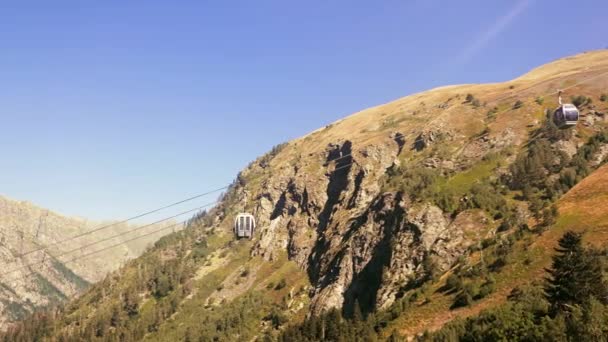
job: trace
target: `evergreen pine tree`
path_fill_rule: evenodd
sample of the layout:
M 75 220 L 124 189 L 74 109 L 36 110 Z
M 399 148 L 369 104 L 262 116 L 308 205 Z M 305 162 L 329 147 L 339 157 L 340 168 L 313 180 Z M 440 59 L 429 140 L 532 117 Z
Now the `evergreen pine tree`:
M 590 252 L 586 251 L 582 245 L 582 235 L 568 230 L 558 242 L 559 246 L 554 250 L 558 253 L 553 257 L 552 269 L 548 270 L 549 276 L 546 280 L 545 291 L 547 299 L 551 304 L 553 314 L 567 309 L 574 305 L 581 304 L 593 297 L 605 303 L 606 301 L 606 285 L 602 277 L 601 264 L 597 256 Z

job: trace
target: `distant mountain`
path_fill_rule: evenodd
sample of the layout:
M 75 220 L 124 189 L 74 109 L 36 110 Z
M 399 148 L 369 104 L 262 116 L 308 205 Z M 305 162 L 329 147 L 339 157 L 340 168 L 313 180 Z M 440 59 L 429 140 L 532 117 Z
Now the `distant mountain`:
M 571 56 L 542 66 L 517 79 L 503 83 L 448 86 L 416 94 L 354 114 L 293 141 L 279 145 L 244 169 L 216 208 L 193 219 L 185 230 L 161 238 L 154 247 L 95 285 L 61 311 L 36 315 L 10 329 L 6 339 L 161 341 L 269 341 L 361 340 L 412 338 L 429 330 L 436 331 L 458 318 L 471 317 L 486 309 L 501 308 L 514 289 L 543 281 L 558 239 L 568 229 L 587 230 L 587 240 L 605 248 L 607 233 L 605 176 L 608 146 L 608 50 Z M 564 99 L 576 103 L 582 115 L 578 126 L 559 130 L 550 118 L 557 105 L 556 89 L 564 89 Z M 231 229 L 236 213 L 251 212 L 258 221 L 253 240 L 235 240 Z
M 65 217 L 27 202 L 19 202 L 0 196 L 0 275 L 0 327 L 9 322 L 23 318 L 32 312 L 50 306 L 54 306 L 73 298 L 87 288 L 89 284 L 101 280 L 109 272 L 115 270 L 125 261 L 141 254 L 146 246 L 160 237 L 161 233 L 127 243 L 80 260 L 66 264 L 65 261 L 136 236 L 145 232 L 137 232 L 83 249 L 77 249 L 96 241 L 101 238 L 111 236 L 129 229 L 129 225 L 123 224 L 61 244 L 55 243 L 103 225 L 105 223 L 96 223 L 77 218 Z M 73 252 L 59 258 L 53 257 L 73 249 Z M 47 251 L 44 246 L 51 246 Z

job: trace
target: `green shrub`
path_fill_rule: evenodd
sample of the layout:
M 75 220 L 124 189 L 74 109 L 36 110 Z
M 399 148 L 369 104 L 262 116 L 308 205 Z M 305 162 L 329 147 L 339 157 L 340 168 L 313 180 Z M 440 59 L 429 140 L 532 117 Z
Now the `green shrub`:
M 535 101 L 538 105 L 542 105 L 544 102 L 544 98 L 539 96 L 539 97 L 536 98 Z
M 604 102 L 608 101 L 608 94 L 605 94 L 605 93 L 600 96 L 600 101 Z
M 553 225 L 556 221 L 559 214 L 558 210 L 556 205 L 552 205 L 551 207 L 543 209 L 542 216 L 541 226 L 544 227 L 549 227 Z
M 453 309 L 471 305 L 473 302 L 473 297 L 470 292 L 466 289 L 463 289 L 462 291 L 457 294 L 451 307 Z
M 588 105 L 592 103 L 592 99 L 589 97 L 588 97 L 581 95 L 577 95 L 579 96 L 575 96 L 571 97 L 571 101 L 575 106 L 580 107 L 586 105 Z
M 431 169 L 423 167 L 409 167 L 403 168 L 390 169 L 388 173 L 389 179 L 389 186 L 396 188 L 402 191 L 413 199 L 428 200 L 433 199 L 435 192 L 435 185 L 441 176 L 440 172 L 435 169 Z
M 493 277 L 489 277 L 485 283 L 481 286 L 478 293 L 475 299 L 479 299 L 487 297 L 487 296 L 495 291 L 495 283 L 496 283 Z
M 285 278 L 282 278 L 279 282 L 275 287 L 274 289 L 277 290 L 283 289 L 286 285 L 286 281 Z
M 170 279 L 165 274 L 161 274 L 156 278 L 155 283 L 155 287 L 154 294 L 157 298 L 161 298 L 167 296 L 172 290 L 172 285 Z
M 489 267 L 489 269 L 493 272 L 499 272 L 502 268 L 508 264 L 508 257 L 506 256 L 501 256 L 497 258 L 496 259 Z
M 470 93 L 466 95 L 465 103 L 468 103 L 472 105 L 473 107 L 477 108 L 481 106 L 481 102 L 477 99 Z
M 520 100 L 518 100 L 514 103 L 513 108 L 514 109 L 518 109 L 522 107 L 523 107 L 524 103 Z
M 483 249 L 485 249 L 491 246 L 496 244 L 497 242 L 496 238 L 492 237 L 488 238 L 486 238 L 481 241 L 482 250 Z
M 461 289 L 462 285 L 462 281 L 460 277 L 455 274 L 451 273 L 446 280 L 446 288 L 449 290 L 457 291 Z
M 488 111 L 487 116 L 490 119 L 495 119 L 498 112 L 498 107 L 493 107 L 492 109 Z
M 428 280 L 434 280 L 438 279 L 441 274 L 441 271 L 435 259 L 428 254 L 425 254 L 422 264 Z
M 191 254 L 193 258 L 197 260 L 205 258 L 208 254 L 208 250 L 209 251 L 206 245 L 196 245 L 196 246 L 192 248 L 192 250 Z
M 279 328 L 283 325 L 288 322 L 288 319 L 286 315 L 281 312 L 275 307 L 274 307 L 269 315 L 265 317 L 265 320 L 270 321 L 274 329 L 278 329 Z
M 507 205 L 506 201 L 500 193 L 487 181 L 483 181 L 483 182 L 475 184 L 471 187 L 469 206 L 476 208 L 482 209 L 489 213 L 493 216 L 505 209 Z

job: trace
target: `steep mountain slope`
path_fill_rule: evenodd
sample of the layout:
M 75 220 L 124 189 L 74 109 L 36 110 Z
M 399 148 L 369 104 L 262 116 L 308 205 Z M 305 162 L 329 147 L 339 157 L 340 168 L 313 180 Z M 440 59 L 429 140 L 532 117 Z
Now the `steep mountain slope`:
M 470 217 L 479 213 L 465 210 L 452 217 L 443 215 L 469 192 L 474 183 L 492 175 L 504 173 L 531 132 L 541 125 L 545 108 L 555 108 L 555 98 L 545 97 L 542 105 L 533 101 L 536 97 L 608 71 L 608 54 L 603 51 L 556 62 L 506 84 L 452 86 L 409 96 L 386 105 L 363 111 L 289 144 L 266 166 L 261 163 L 254 164 L 240 175 L 242 189 L 237 189 L 238 203 L 246 203 L 260 220 L 260 238 L 252 253 L 271 260 L 273 251 L 288 249 L 289 257 L 306 270 L 313 284 L 312 311 L 318 313 L 332 307 L 351 306 L 357 299 L 364 309 L 388 307 L 403 288 L 425 277 L 424 258 L 432 258 L 441 271 L 445 271 L 478 236 L 466 232 L 482 233 L 499 224 L 490 217 Z M 572 153 L 598 125 L 605 123 L 603 114 L 588 107 L 578 133 L 569 140 L 555 143 L 566 153 Z M 568 90 L 573 95 L 585 94 L 596 99 L 608 83 L 608 77 L 602 77 Z M 446 177 L 427 187 L 433 177 Z M 520 108 L 513 108 L 518 100 L 527 102 Z M 505 94 L 519 90 L 516 96 L 505 98 Z M 474 95 L 469 102 L 466 93 Z
M 428 293 L 434 293 L 430 298 L 431 303 L 412 307 L 390 325 L 395 328 L 404 336 L 418 335 L 426 330 L 434 330 L 439 328 L 447 322 L 457 317 L 466 317 L 478 314 L 483 310 L 493 307 L 503 303 L 512 289 L 534 283 L 543 279 L 546 275 L 546 269 L 550 267 L 553 253 L 559 239 L 566 230 L 584 233 L 584 238 L 586 242 L 597 247 L 607 248 L 608 234 L 608 207 L 605 202 L 608 197 L 608 165 L 604 165 L 584 179 L 567 193 L 558 201 L 559 217 L 555 223 L 547 230 L 533 239 L 526 237 L 515 244 L 510 256 L 511 262 L 495 275 L 495 292 L 483 300 L 468 307 L 450 310 L 453 300 L 439 291 L 446 285 L 447 276 L 443 277 L 427 289 Z
M 117 225 L 103 231 L 59 244 L 55 243 L 99 227 L 101 223 L 90 222 L 82 219 L 65 217 L 25 202 L 20 202 L 0 197 L 0 263 L 2 267 L 2 276 L 0 280 L 0 326 L 23 317 L 35 310 L 64 302 L 85 290 L 92 283 L 101 280 L 105 274 L 116 269 L 126 260 L 140 255 L 148 244 L 162 236 L 162 232 L 143 239 L 127 243 L 101 253 L 66 264 L 65 261 L 119 242 L 138 235 L 131 234 L 84 249 L 78 250 L 81 246 L 85 246 L 103 237 L 112 236 L 129 228 L 127 224 Z M 76 250 L 61 258 L 54 257 L 64 252 Z M 48 251 L 42 250 L 46 246 L 52 246 Z
M 511 257 L 515 262 L 500 273 L 514 272 L 509 281 L 497 279 L 498 291 L 488 299 L 465 309 L 452 311 L 452 317 L 447 317 L 448 309 L 432 318 L 434 323 L 424 326 L 431 331 L 440 330 L 426 336 L 421 340 L 428 341 L 457 340 L 469 332 L 479 339 L 489 339 L 488 335 L 508 335 L 510 340 L 524 339 L 533 340 L 606 340 L 606 328 L 605 313 L 599 308 L 605 308 L 605 304 L 597 303 L 591 316 L 585 311 L 590 309 L 584 304 L 565 317 L 551 315 L 547 309 L 548 303 L 541 288 L 549 276 L 547 270 L 552 268 L 552 259 L 561 237 L 568 231 L 582 234 L 584 243 L 595 253 L 599 252 L 592 262 L 598 267 L 607 263 L 605 256 L 608 248 L 606 236 L 608 232 L 608 212 L 606 202 L 608 198 L 608 165 L 604 165 L 580 182 L 558 201 L 558 205 L 560 216 L 552 228 L 544 232 L 534 241 L 522 241 L 523 246 L 516 246 Z M 400 326 L 403 333 L 410 336 L 414 333 L 421 333 L 420 327 L 409 328 L 404 320 L 410 315 L 420 314 L 420 307 L 415 307 L 403 316 L 394 325 Z M 455 317 L 469 317 L 466 321 L 461 319 L 444 326 L 442 325 Z M 576 312 L 585 312 L 583 317 L 593 317 L 593 324 L 587 320 L 577 316 Z M 516 264 L 526 260 L 525 267 Z
M 514 286 L 538 276 L 549 258 L 547 252 L 568 216 L 568 196 L 576 196 L 576 187 L 559 203 L 560 218 L 556 223 L 554 202 L 607 159 L 607 102 L 600 100 L 608 88 L 608 51 L 603 50 L 558 60 L 507 83 L 442 87 L 359 112 L 301 138 L 278 146 L 242 171 L 217 208 L 195 218 L 184 231 L 162 238 L 151 250 L 112 274 L 62 311 L 37 316 L 10 330 L 6 338 L 16 340 L 35 336 L 71 340 L 196 340 L 251 340 L 257 338 L 279 338 L 288 320 L 295 325 L 306 317 L 330 313 L 324 321 L 306 320 L 302 330 L 314 330 L 336 319 L 331 309 L 340 309 L 346 317 L 367 316 L 382 337 L 396 331 L 408 336 L 437 328 L 455 317 L 474 314 L 483 308 L 499 305 Z M 545 118 L 556 106 L 555 89 L 566 89 L 566 96 L 574 96 L 584 117 L 576 128 L 559 130 Z M 234 241 L 231 232 L 233 216 L 242 210 L 254 213 L 259 227 L 253 240 Z M 451 288 L 450 275 L 456 275 L 474 290 L 472 294 Z M 603 224 L 594 227 L 603 235 Z

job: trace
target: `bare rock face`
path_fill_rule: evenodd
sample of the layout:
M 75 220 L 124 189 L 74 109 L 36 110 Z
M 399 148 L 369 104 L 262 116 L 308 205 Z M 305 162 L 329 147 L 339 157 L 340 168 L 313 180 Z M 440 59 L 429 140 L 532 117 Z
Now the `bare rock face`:
M 608 145 L 603 145 L 592 159 L 591 164 L 593 166 L 598 166 L 608 158 Z
M 462 159 L 465 164 L 470 161 L 479 159 L 491 151 L 497 152 L 509 146 L 519 143 L 520 139 L 511 128 L 506 128 L 506 129 L 491 136 L 489 134 L 485 134 L 475 139 L 464 147 L 462 153 Z
M 429 130 L 421 133 L 417 136 L 413 144 L 412 149 L 417 150 L 415 151 L 420 151 L 433 144 L 437 142 L 448 140 L 453 138 L 454 134 L 450 131 L 439 129 L 432 129 L 434 130 Z
M 518 137 L 515 133 L 511 128 L 507 127 L 504 131 L 500 132 L 495 136 L 489 139 L 490 144 L 490 148 L 495 149 L 501 149 L 519 143 Z M 535 126 L 539 124 L 535 123 Z
M 592 127 L 597 119 L 595 116 L 591 115 L 587 115 L 582 118 L 582 124 L 587 127 Z
M 466 248 L 463 230 L 451 222 L 438 207 L 428 204 L 411 204 L 402 193 L 382 193 L 381 180 L 385 172 L 397 162 L 397 157 L 406 143 L 400 132 L 390 135 L 391 141 L 384 144 L 368 145 L 355 150 L 351 142 L 345 141 L 328 145 L 323 154 L 308 156 L 311 164 L 282 168 L 262 185 L 262 191 L 257 197 L 254 213 L 258 219 L 258 238 L 251 253 L 271 261 L 281 251 L 286 250 L 289 258 L 307 272 L 312 285 L 310 314 L 318 314 L 332 308 L 343 308 L 347 313 L 357 305 L 367 310 L 390 305 L 402 291 L 428 276 L 424 263 L 425 259 L 432 259 L 439 271 L 446 271 Z M 438 139 L 437 135 L 430 135 L 430 141 Z M 318 172 L 310 172 L 314 164 Z M 256 173 L 253 169 L 246 172 Z

